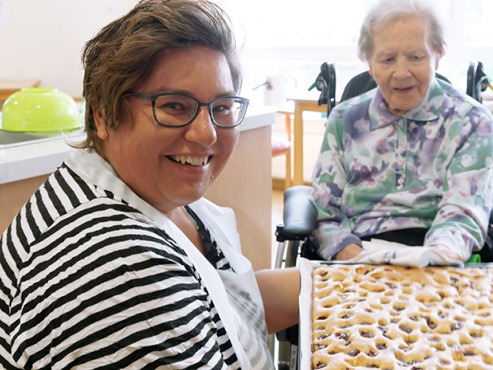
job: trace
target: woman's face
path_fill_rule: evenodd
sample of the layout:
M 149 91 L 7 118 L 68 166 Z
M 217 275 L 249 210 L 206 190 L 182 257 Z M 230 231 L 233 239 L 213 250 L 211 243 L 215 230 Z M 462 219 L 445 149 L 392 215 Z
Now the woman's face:
M 155 122 L 151 102 L 137 97 L 129 96 L 128 101 L 131 113 L 124 117 L 119 128 L 115 131 L 107 131 L 99 115 L 95 117 L 98 135 L 103 141 L 105 157 L 112 165 L 123 181 L 138 195 L 157 209 L 166 214 L 178 207 L 188 204 L 202 197 L 223 169 L 231 156 L 237 142 L 239 132 L 238 128 L 218 128 L 213 125 L 207 107 L 201 107 L 199 114 L 192 123 L 186 126 L 173 128 L 161 126 Z M 132 91 L 150 95 L 160 93 L 177 93 L 189 95 L 203 102 L 209 102 L 218 97 L 235 94 L 228 64 L 223 53 L 207 48 L 196 46 L 166 53 L 158 57 L 148 78 L 136 87 Z
M 429 26 L 419 18 L 413 17 L 409 18 L 399 18 L 389 21 L 374 31 L 374 49 L 370 61 L 370 73 L 374 78 L 381 90 L 389 111 L 396 116 L 400 116 L 417 105 L 425 96 L 429 89 L 443 51 L 437 51 L 433 50 L 430 40 Z

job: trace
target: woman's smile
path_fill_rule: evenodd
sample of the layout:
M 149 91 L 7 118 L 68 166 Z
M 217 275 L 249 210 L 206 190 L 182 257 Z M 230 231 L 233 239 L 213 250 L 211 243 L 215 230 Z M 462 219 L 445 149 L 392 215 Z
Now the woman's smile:
M 200 157 L 187 155 L 172 155 L 166 157 L 177 163 L 185 164 L 195 166 L 202 166 L 206 165 L 211 157 L 212 156 L 204 156 Z

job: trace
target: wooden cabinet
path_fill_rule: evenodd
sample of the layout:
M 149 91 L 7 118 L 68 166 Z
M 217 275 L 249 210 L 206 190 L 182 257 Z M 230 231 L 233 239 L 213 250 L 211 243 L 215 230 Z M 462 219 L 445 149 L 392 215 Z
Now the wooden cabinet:
M 242 252 L 251 262 L 255 270 L 271 268 L 272 218 L 272 196 L 271 143 L 271 125 L 241 132 L 239 143 L 229 163 L 204 197 L 221 206 L 231 207 L 235 212 L 237 223 L 242 245 Z
M 49 176 L 49 174 L 3 184 L 0 185 L 0 233 L 3 233 L 15 216 L 32 195 Z

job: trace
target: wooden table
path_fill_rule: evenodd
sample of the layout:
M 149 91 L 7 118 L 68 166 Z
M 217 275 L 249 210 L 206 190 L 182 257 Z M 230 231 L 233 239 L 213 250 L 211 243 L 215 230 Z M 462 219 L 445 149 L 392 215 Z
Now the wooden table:
M 24 80 L 20 81 L 12 80 L 0 80 L 0 101 L 5 101 L 11 95 L 17 91 L 21 90 L 22 88 L 37 87 L 41 84 L 39 80 Z
M 327 111 L 327 105 L 318 106 L 318 98 L 319 94 L 315 94 L 316 98 L 307 97 L 299 98 L 291 98 L 287 99 L 295 103 L 294 112 L 293 146 L 294 164 L 293 186 L 304 184 L 303 173 L 303 111 L 310 111 L 326 113 Z

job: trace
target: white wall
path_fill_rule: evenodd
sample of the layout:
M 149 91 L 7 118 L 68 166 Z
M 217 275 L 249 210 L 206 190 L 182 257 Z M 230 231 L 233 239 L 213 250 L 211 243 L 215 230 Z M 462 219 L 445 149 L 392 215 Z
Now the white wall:
M 82 93 L 82 78 L 81 53 L 84 43 L 108 23 L 126 13 L 136 4 L 139 0 L 0 0 L 0 19 L 8 21 L 5 27 L 0 24 L 0 79 L 40 79 L 42 87 L 55 87 L 75 97 L 80 97 Z

